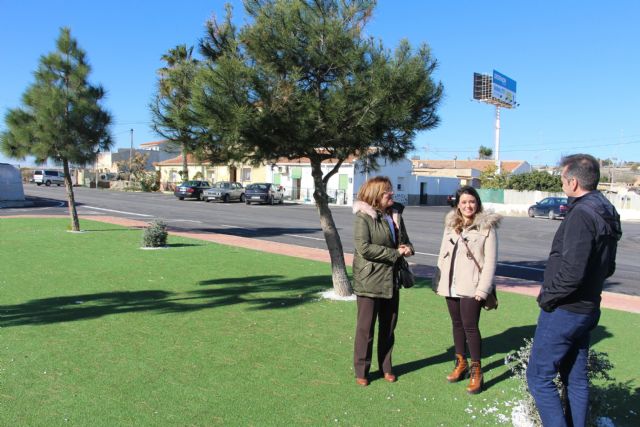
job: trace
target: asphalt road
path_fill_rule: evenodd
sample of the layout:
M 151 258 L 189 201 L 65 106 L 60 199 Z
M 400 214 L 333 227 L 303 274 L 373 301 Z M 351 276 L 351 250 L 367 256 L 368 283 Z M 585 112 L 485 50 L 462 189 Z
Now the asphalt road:
M 153 193 L 127 193 L 78 187 L 74 189 L 79 213 L 86 215 L 110 215 L 148 221 L 158 218 L 163 220 L 173 227 L 188 230 L 229 234 L 318 248 L 326 248 L 316 208 L 312 205 L 293 204 L 275 205 L 246 205 L 242 203 L 207 203 L 194 200 L 179 201 L 175 196 Z M 561 221 L 518 217 L 505 217 L 499 230 L 499 254 L 498 275 L 515 278 L 541 281 L 552 238 Z M 425 265 L 435 265 L 443 228 L 443 219 L 448 207 L 410 206 L 405 209 L 404 217 L 408 232 L 417 252 L 411 261 Z M 623 237 L 619 245 L 616 272 L 605 284 L 605 289 L 614 292 L 640 296 L 640 267 L 637 262 L 640 251 L 640 223 L 623 223 Z M 61 187 L 38 187 L 34 185 L 27 185 L 24 190 L 27 197 L 37 202 L 34 208 L 0 209 L 0 216 L 16 214 L 67 214 L 65 188 Z M 352 226 L 353 216 L 350 207 L 336 206 L 331 208 L 345 252 L 353 252 Z

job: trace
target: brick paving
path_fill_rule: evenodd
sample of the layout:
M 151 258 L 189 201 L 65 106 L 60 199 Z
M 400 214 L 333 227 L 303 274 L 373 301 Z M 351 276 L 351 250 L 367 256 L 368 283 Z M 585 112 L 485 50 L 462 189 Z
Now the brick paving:
M 330 262 L 329 252 L 324 249 L 309 248 L 290 244 L 266 241 L 258 239 L 207 232 L 190 232 L 169 228 L 169 233 L 173 235 L 213 242 L 226 245 L 240 247 L 323 262 Z M 640 313 L 640 296 L 613 293 L 604 291 L 602 295 L 602 307 L 635 313 Z M 497 290 L 531 296 L 537 296 L 540 286 L 539 282 L 496 276 Z M 80 216 L 84 220 L 91 220 L 135 228 L 143 228 L 147 226 L 148 222 L 110 216 Z M 417 276 L 427 278 L 432 276 L 434 268 L 426 265 L 412 265 Z M 50 216 L 34 215 L 17 215 L 3 218 L 49 218 L 54 217 L 69 218 L 65 215 Z M 347 265 L 351 265 L 354 255 L 345 253 L 345 261 Z

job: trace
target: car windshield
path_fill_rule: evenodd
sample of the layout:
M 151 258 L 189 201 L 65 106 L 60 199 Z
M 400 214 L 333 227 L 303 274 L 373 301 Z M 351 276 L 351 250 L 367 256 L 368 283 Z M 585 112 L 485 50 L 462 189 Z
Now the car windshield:
M 253 190 L 266 191 L 268 190 L 269 184 L 265 184 L 262 183 L 258 184 L 251 184 L 245 188 L 248 190 Z
M 200 181 L 186 181 L 181 184 L 181 186 L 198 186 L 200 185 Z

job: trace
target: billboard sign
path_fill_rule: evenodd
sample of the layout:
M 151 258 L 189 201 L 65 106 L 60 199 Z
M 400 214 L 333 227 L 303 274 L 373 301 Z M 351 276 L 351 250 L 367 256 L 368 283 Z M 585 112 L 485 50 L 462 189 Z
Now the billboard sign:
M 516 106 L 516 82 L 508 77 L 493 69 L 492 84 L 492 98 L 498 102 L 506 104 L 511 107 Z

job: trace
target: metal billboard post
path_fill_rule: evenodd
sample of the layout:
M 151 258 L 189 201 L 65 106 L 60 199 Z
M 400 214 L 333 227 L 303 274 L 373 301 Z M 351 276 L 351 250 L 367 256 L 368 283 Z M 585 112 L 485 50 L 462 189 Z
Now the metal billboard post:
M 495 151 L 496 173 L 498 176 L 501 172 L 500 154 L 500 106 L 496 105 L 495 108 L 496 113 L 495 124 Z

